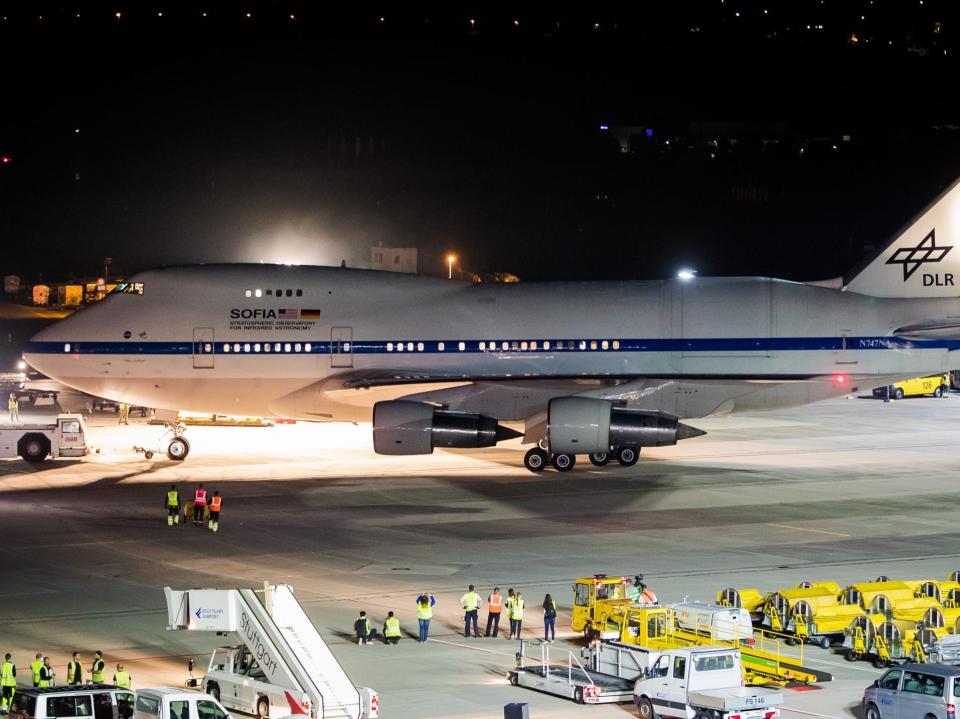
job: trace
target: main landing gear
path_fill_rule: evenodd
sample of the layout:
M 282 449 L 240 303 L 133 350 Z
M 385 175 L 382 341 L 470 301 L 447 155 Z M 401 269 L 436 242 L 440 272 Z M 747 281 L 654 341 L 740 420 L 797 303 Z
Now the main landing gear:
M 564 472 L 570 471 L 576 464 L 576 454 L 553 454 L 549 452 L 540 445 L 525 452 L 524 465 L 529 471 L 537 473 L 544 470 L 548 465 L 552 465 L 557 471 Z M 595 467 L 602 467 L 614 460 L 627 467 L 635 465 L 639 458 L 640 449 L 635 447 L 613 448 L 610 452 L 592 453 L 588 455 L 589 460 Z
M 160 440 L 161 447 L 165 438 L 169 435 L 166 448 L 148 448 L 137 446 L 133 448 L 135 452 L 142 453 L 147 460 L 151 459 L 156 453 L 165 452 L 169 460 L 180 461 L 186 459 L 190 449 L 190 444 L 184 435 L 186 428 L 181 422 L 165 422 L 164 425 L 166 429 Z

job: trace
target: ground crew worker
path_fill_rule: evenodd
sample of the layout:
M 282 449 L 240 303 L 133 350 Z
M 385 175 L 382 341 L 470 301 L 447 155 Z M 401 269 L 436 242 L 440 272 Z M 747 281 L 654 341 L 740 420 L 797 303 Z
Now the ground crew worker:
M 460 598 L 460 604 L 463 608 L 465 612 L 464 619 L 464 636 L 469 638 L 471 624 L 473 629 L 473 636 L 479 639 L 478 618 L 478 610 L 481 600 L 480 596 L 474 590 L 474 585 L 470 584 L 467 592 Z
M 19 404 L 18 399 L 15 393 L 10 393 L 8 400 L 8 409 L 11 423 L 18 424 L 20 423 L 19 412 Z
M 634 602 L 639 602 L 641 591 L 637 581 L 628 579 L 627 584 L 626 598 Z
M 8 712 L 12 704 L 16 686 L 16 667 L 12 660 L 12 655 L 6 652 L 4 661 L 0 668 L 0 712 Z
M 365 645 L 378 635 L 376 628 L 371 627 L 365 611 L 361 611 L 359 617 L 354 623 L 354 627 L 357 637 L 357 644 Z
M 219 525 L 219 515 L 222 502 L 219 491 L 215 491 L 213 496 L 210 501 L 210 517 L 208 526 L 211 532 L 217 532 Z
M 67 685 L 78 685 L 83 683 L 83 671 L 79 652 L 74 652 L 71 660 L 68 664 L 67 671 Z
M 91 681 L 95 683 L 105 683 L 105 664 L 102 658 L 102 651 L 95 651 L 95 658 L 92 664 L 91 671 Z
M 508 639 L 513 639 L 516 633 L 516 625 L 513 617 L 514 605 L 516 600 L 516 596 L 513 588 L 509 588 L 507 597 L 505 603 L 505 607 L 509 624 L 509 630 L 510 628 Z
M 383 627 L 384 642 L 390 644 L 397 644 L 402 636 L 399 620 L 394 616 L 394 612 L 389 611 Z
M 117 663 L 116 672 L 113 677 L 113 684 L 118 687 L 129 689 L 131 686 L 131 678 L 129 673 L 124 670 L 123 664 Z
M 520 592 L 515 592 L 514 599 L 511 615 L 512 623 L 515 627 L 516 633 L 516 638 L 519 639 L 522 631 L 522 623 L 524 611 L 524 601 Z
M 168 526 L 172 526 L 179 523 L 179 513 L 180 509 L 179 494 L 175 484 L 172 484 L 169 491 L 166 493 L 165 506 L 167 510 L 167 518 Z
M 55 673 L 50 663 L 49 657 L 45 656 L 43 659 L 43 663 L 40 670 L 40 680 L 39 687 L 50 687 L 54 686 L 54 677 Z
M 194 504 L 193 521 L 194 526 L 202 526 L 204 510 L 205 510 L 207 502 L 207 492 L 202 483 L 195 492 Z
M 121 402 L 119 406 L 119 419 L 118 424 L 128 425 L 129 411 L 129 406 L 126 402 Z
M 423 643 L 427 642 L 430 622 L 432 618 L 432 609 L 435 603 L 435 597 L 428 592 L 424 592 L 417 597 L 417 615 L 419 626 L 419 642 Z
M 31 664 L 32 677 L 33 687 L 40 687 L 40 670 L 43 664 L 43 654 L 37 651 L 35 660 Z
M 503 605 L 503 598 L 499 592 L 499 588 L 495 587 L 492 594 L 488 596 L 487 600 L 488 606 L 488 615 L 484 637 L 491 637 L 491 626 L 492 628 L 492 637 L 497 638 L 499 629 L 499 622 Z

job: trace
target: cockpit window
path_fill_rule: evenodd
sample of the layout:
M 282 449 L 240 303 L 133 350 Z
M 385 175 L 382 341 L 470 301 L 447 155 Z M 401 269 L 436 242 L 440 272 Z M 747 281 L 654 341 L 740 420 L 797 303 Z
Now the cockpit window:
M 144 284 L 141 282 L 119 282 L 110 294 L 116 294 L 123 293 L 140 295 L 144 295 Z

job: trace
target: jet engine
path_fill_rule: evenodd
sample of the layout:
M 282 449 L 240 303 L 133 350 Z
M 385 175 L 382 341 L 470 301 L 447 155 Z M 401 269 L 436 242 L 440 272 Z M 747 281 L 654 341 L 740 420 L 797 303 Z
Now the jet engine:
M 459 448 L 478 448 L 494 446 L 497 442 L 521 436 L 518 432 L 498 424 L 495 418 L 478 414 L 446 411 L 426 403 L 402 400 L 381 401 L 374 405 L 373 420 L 374 450 L 379 454 L 397 455 L 430 454 L 436 447 Z
M 660 412 L 637 410 L 615 406 L 608 400 L 584 397 L 563 397 L 551 400 L 548 406 L 548 434 L 550 451 L 557 454 L 583 454 L 607 452 L 614 447 L 641 447 L 675 445 L 679 440 L 703 435 L 705 432 L 679 422 L 677 418 Z

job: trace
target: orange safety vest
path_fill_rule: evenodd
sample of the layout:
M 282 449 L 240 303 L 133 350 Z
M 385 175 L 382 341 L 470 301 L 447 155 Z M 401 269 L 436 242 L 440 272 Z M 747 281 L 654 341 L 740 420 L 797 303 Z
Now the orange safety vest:
M 194 504 L 204 506 L 206 505 L 206 489 L 197 489 L 195 496 Z
M 497 614 L 501 613 L 502 607 L 502 595 L 498 594 L 493 594 L 488 597 L 488 611 L 492 614 Z
M 221 504 L 222 498 L 216 495 L 211 498 L 211 502 L 210 509 L 213 512 L 219 512 Z

